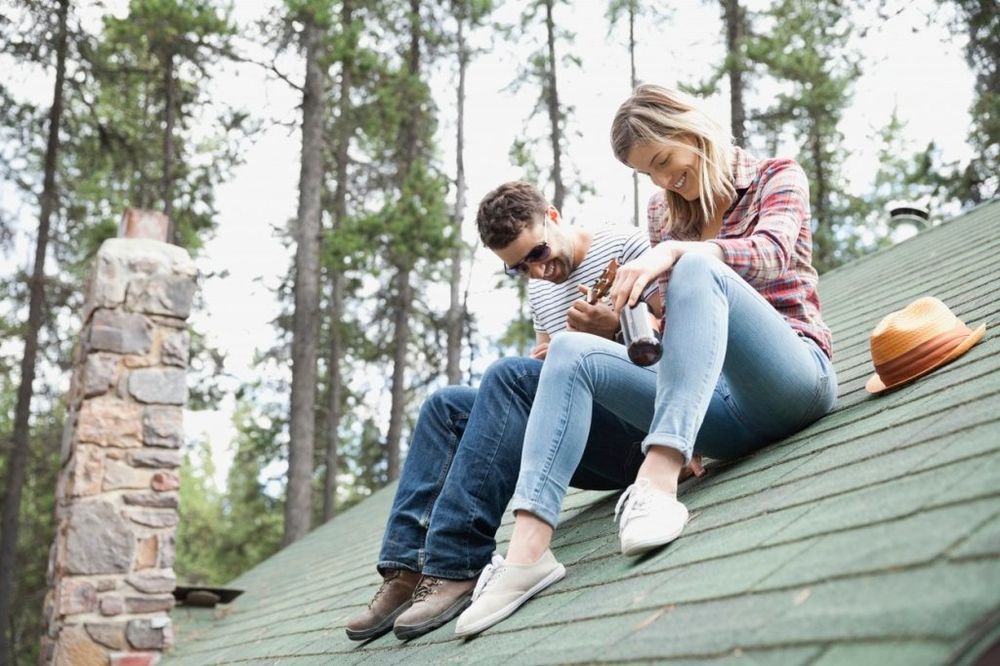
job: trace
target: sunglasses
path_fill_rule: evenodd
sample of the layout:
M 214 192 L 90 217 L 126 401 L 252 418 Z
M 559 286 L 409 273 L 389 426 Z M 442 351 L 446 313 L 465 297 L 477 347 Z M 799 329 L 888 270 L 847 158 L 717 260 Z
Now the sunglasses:
M 547 218 L 543 218 L 543 240 L 537 245 L 519 262 L 511 266 L 504 265 L 504 272 L 511 277 L 517 277 L 527 275 L 529 268 L 529 264 L 538 263 L 546 260 L 551 255 L 551 248 L 547 242 Z

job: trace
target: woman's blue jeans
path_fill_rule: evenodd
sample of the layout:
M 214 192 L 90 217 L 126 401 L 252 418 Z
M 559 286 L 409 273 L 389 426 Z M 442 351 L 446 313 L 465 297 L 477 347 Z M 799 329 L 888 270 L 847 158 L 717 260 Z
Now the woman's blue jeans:
M 378 570 L 403 568 L 442 578 L 467 579 L 478 575 L 495 551 L 495 535 L 517 482 L 527 421 L 544 363 L 533 358 L 502 358 L 487 369 L 478 389 L 450 386 L 431 394 L 420 411 L 384 535 Z M 576 487 L 607 490 L 628 486 L 642 462 L 641 442 L 646 432 L 623 421 L 599 405 L 587 409 L 587 429 L 581 433 L 587 449 L 567 475 L 566 482 Z
M 623 347 L 588 334 L 568 332 L 553 336 L 526 431 L 520 474 L 511 509 L 530 511 L 555 528 L 568 481 L 586 452 L 592 405 L 600 405 L 636 428 L 649 432 L 641 446 L 644 454 L 650 446 L 668 446 L 680 451 L 688 462 L 694 452 L 718 459 L 738 458 L 792 434 L 829 412 L 836 400 L 837 384 L 831 361 L 813 340 L 799 336 L 758 292 L 721 261 L 704 255 L 686 254 L 675 264 L 666 294 L 667 319 L 661 360 L 650 368 L 631 364 Z

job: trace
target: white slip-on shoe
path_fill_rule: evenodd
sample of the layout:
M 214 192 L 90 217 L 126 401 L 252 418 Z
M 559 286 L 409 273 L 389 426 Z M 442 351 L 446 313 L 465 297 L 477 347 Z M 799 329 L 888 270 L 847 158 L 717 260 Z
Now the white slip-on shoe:
M 638 555 L 671 542 L 681 534 L 689 518 L 688 509 L 676 499 L 676 494 L 667 493 L 654 488 L 648 478 L 641 477 L 621 495 L 615 509 L 615 520 L 621 515 L 619 534 L 622 553 L 627 556 Z
M 565 576 L 565 568 L 554 557 L 550 550 L 546 551 L 533 565 L 507 565 L 502 556 L 496 554 L 483 571 L 473 593 L 471 605 L 459 616 L 455 632 L 457 636 L 467 636 L 478 633 L 508 617 L 533 596 Z

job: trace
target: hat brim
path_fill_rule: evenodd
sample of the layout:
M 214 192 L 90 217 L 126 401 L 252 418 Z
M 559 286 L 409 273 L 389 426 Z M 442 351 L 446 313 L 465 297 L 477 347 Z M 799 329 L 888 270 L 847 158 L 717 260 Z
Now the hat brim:
M 925 375 L 956 359 L 981 340 L 986 330 L 986 324 L 982 324 L 964 340 L 949 354 L 940 361 L 918 373 L 889 385 L 884 384 L 877 373 L 871 376 L 864 387 L 870 393 L 877 394 L 904 385 Z

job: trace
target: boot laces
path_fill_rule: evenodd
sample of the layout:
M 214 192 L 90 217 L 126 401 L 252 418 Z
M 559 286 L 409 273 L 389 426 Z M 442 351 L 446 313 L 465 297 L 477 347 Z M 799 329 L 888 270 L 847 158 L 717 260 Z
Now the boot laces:
M 433 593 L 435 588 L 441 584 L 442 580 L 439 578 L 429 576 L 425 576 L 420 581 L 414 593 L 412 598 L 415 603 L 424 600 Z
M 383 581 L 379 588 L 376 592 L 368 606 L 370 608 L 374 606 L 378 600 L 389 587 L 392 581 L 399 577 L 401 574 L 400 570 L 387 574 L 383 579 Z

